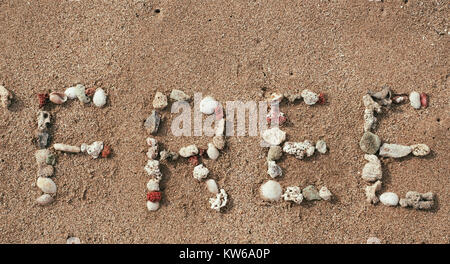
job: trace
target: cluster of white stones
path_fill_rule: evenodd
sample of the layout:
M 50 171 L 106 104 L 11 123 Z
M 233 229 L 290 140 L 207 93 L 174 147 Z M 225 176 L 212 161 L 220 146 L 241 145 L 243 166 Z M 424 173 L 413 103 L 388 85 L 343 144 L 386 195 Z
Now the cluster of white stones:
M 277 201 L 283 198 L 284 200 L 300 204 L 304 198 L 309 201 L 320 200 L 330 200 L 332 195 L 328 188 L 324 186 L 318 191 L 314 186 L 310 185 L 302 189 L 297 186 L 291 186 L 287 187 L 284 193 L 280 184 L 273 179 L 282 176 L 282 168 L 275 162 L 280 159 L 284 152 L 293 155 L 298 159 L 302 159 L 306 156 L 309 157 L 313 155 L 316 149 L 321 153 L 325 154 L 327 150 L 326 141 L 320 140 L 315 144 L 308 140 L 301 142 L 284 142 L 283 147 L 279 146 L 286 140 L 286 133 L 277 126 L 281 125 L 286 119 L 283 113 L 279 111 L 279 103 L 283 100 L 284 96 L 278 93 L 273 93 L 268 100 L 271 108 L 267 120 L 271 123 L 277 125 L 262 132 L 261 136 L 265 143 L 269 145 L 269 149 L 267 157 L 267 166 L 268 164 L 267 174 L 272 178 L 260 186 L 260 194 L 262 199 L 270 202 Z M 300 96 L 296 95 L 289 95 L 288 100 L 292 102 L 301 97 L 302 97 L 307 105 L 312 105 L 319 101 L 319 97 L 323 98 L 323 94 L 318 95 L 308 90 L 304 90 Z
M 36 186 L 44 193 L 36 199 L 36 204 L 43 206 L 51 204 L 54 200 L 57 191 L 57 187 L 55 183 L 51 178 L 54 173 L 54 166 L 56 163 L 56 154 L 54 154 L 47 148 L 50 140 L 49 128 L 51 123 L 51 114 L 47 111 L 40 110 L 38 113 L 36 137 L 36 142 L 39 149 L 35 152 L 35 157 L 38 167 Z M 102 141 L 97 141 L 90 145 L 83 143 L 81 147 L 58 143 L 53 145 L 54 151 L 59 151 L 73 153 L 85 152 L 95 159 L 101 155 L 106 158 L 111 153 L 108 145 L 104 150 L 104 145 Z M 77 85 L 77 86 L 66 89 L 65 93 L 55 92 L 50 93 L 48 97 L 49 101 L 55 104 L 61 104 L 70 99 L 78 98 L 82 103 L 88 103 L 91 101 L 83 85 Z M 97 88 L 93 94 L 93 102 L 98 107 L 102 107 L 106 102 L 106 96 L 102 88 Z M 41 108 L 45 105 L 45 101 L 39 103 Z
M 207 146 L 206 153 L 209 159 L 214 160 L 218 159 L 220 155 L 220 150 L 224 149 L 226 143 L 225 136 L 225 120 L 223 114 L 223 110 L 219 103 L 211 96 L 205 96 L 200 103 L 200 112 L 207 115 L 215 114 L 215 132 L 211 142 Z M 146 155 L 149 159 L 145 169 L 148 174 L 152 177 L 147 185 L 148 192 L 147 197 L 147 207 L 149 211 L 156 211 L 159 207 L 159 199 L 161 199 L 161 193 L 159 189 L 159 185 L 162 175 L 159 169 L 159 163 L 156 159 L 158 155 L 158 147 L 156 139 L 148 137 L 147 142 L 149 149 Z M 177 153 L 166 150 L 159 152 L 160 161 L 167 160 L 176 160 L 180 156 L 189 160 L 195 166 L 193 170 L 193 177 L 200 182 L 208 177 L 209 171 L 203 163 L 199 164 L 199 159 L 204 153 L 194 144 L 179 148 L 181 149 Z M 144 125 L 145 129 L 151 134 L 156 134 L 158 130 L 161 119 L 160 114 L 155 110 L 162 110 L 166 108 L 168 104 L 167 98 L 162 92 L 157 92 L 153 101 L 153 110 L 150 116 L 145 120 Z M 226 205 L 228 200 L 228 196 L 224 189 L 220 189 L 214 179 L 209 179 L 205 181 L 208 190 L 217 196 L 208 199 L 212 209 L 220 212 Z M 170 95 L 170 99 L 177 102 L 187 102 L 192 98 L 181 90 L 173 89 Z
M 412 207 L 416 209 L 430 209 L 433 205 L 434 199 L 432 193 L 421 194 L 416 192 L 408 192 L 405 199 L 399 199 L 398 195 L 392 192 L 385 192 L 378 197 L 377 192 L 381 190 L 382 184 L 382 164 L 378 157 L 401 158 L 406 156 L 411 153 L 415 156 L 425 156 L 430 153 L 430 149 L 427 145 L 423 144 L 406 145 L 383 143 L 377 135 L 371 132 L 374 129 L 377 119 L 375 115 L 382 112 L 384 106 L 389 106 L 392 102 L 399 103 L 404 102 L 409 99 L 405 96 L 400 95 L 392 97 L 392 92 L 388 86 L 384 86 L 380 92 L 369 92 L 363 96 L 363 103 L 365 107 L 364 116 L 364 133 L 360 141 L 360 147 L 365 153 L 364 158 L 368 161 L 365 165 L 362 171 L 362 179 L 373 184 L 365 187 L 366 201 L 372 204 L 381 203 L 388 206 L 396 206 L 400 203 L 401 207 Z M 427 96 L 423 93 L 412 92 L 409 98 L 412 106 L 416 109 L 428 106 Z

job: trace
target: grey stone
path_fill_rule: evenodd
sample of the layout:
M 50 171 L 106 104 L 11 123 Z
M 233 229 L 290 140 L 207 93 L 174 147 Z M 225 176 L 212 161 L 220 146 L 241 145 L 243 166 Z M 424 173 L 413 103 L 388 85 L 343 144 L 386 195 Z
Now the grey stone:
M 160 123 L 160 119 L 161 121 L 160 115 L 154 110 L 153 110 L 150 116 L 145 120 L 144 125 L 145 129 L 151 134 L 155 134 L 158 130 Z
M 37 144 L 40 149 L 45 149 L 48 145 L 50 137 L 50 136 L 47 132 L 43 131 L 39 131 L 37 134 Z
M 275 161 L 280 159 L 282 155 L 282 148 L 279 146 L 271 146 L 269 149 L 267 159 L 269 161 Z
M 381 141 L 377 135 L 368 131 L 364 133 L 359 143 L 361 150 L 368 154 L 374 154 L 378 151 L 379 147 L 380 149 Z

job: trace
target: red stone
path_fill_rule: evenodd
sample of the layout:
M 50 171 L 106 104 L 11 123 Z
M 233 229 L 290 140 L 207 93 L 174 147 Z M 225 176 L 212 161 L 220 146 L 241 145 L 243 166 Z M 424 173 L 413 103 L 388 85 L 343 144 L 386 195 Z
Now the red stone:
M 325 104 L 326 102 L 325 94 L 321 92 L 318 97 L 319 97 L 318 103 L 321 104 Z
M 39 104 L 39 108 L 41 108 L 47 103 L 49 98 L 49 94 L 47 93 L 40 93 L 39 95 L 38 93 Z
M 148 193 L 147 194 L 147 200 L 153 202 L 159 202 L 161 200 L 162 196 L 161 192 L 159 191 L 153 191 Z
M 96 88 L 90 88 L 86 90 L 85 93 L 86 95 L 90 97 L 93 96 L 96 90 Z
M 420 94 L 420 99 L 421 105 L 423 108 L 427 108 L 428 104 L 428 98 L 427 94 L 423 93 Z
M 198 157 L 199 156 L 193 156 L 189 157 L 188 161 L 194 166 L 197 166 L 199 164 Z
M 111 147 L 107 145 L 105 146 L 104 147 L 101 153 L 102 158 L 108 158 L 110 156 L 111 152 Z

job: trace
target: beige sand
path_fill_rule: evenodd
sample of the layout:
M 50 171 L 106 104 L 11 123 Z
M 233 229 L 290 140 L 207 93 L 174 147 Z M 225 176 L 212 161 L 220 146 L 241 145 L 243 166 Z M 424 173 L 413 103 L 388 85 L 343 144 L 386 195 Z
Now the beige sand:
M 449 243 L 449 91 L 449 36 L 447 32 L 449 7 L 447 1 L 386 1 L 378 3 L 363 1 L 207 1 L 94 1 L 32 1 L 0 0 L 0 82 L 15 93 L 17 100 L 8 111 L 0 110 L 0 243 L 65 243 L 68 236 L 77 236 L 85 243 L 363 243 L 372 235 L 387 243 Z M 147 176 L 143 170 L 146 160 L 145 132 L 141 123 L 151 111 L 151 103 L 156 90 L 168 93 L 176 87 L 190 94 L 201 92 L 212 95 L 221 101 L 259 99 L 263 87 L 269 92 L 308 88 L 328 94 L 327 106 L 308 107 L 303 104 L 285 104 L 280 108 L 288 115 L 289 123 L 284 129 L 291 140 L 324 139 L 330 148 L 328 155 L 317 155 L 305 162 L 286 156 L 280 164 L 285 175 L 279 180 L 283 186 L 312 184 L 325 185 L 336 195 L 333 203 L 319 202 L 290 207 L 285 203 L 262 205 L 257 192 L 259 185 L 268 178 L 264 162 L 266 151 L 258 146 L 259 139 L 254 137 L 230 137 L 227 151 L 216 161 L 205 161 L 213 176 L 229 193 L 231 202 L 228 210 L 222 215 L 208 208 L 209 192 L 192 178 L 192 165 L 182 161 L 163 168 L 164 201 L 159 211 L 150 214 L 144 206 Z M 359 174 L 365 162 L 357 144 L 362 134 L 363 107 L 361 97 L 369 89 L 375 90 L 387 83 L 398 93 L 425 92 L 430 95 L 430 108 L 418 111 L 406 104 L 382 116 L 377 134 L 385 141 L 404 144 L 425 143 L 434 151 L 428 158 L 383 159 L 383 191 L 393 191 L 403 197 L 408 190 L 436 192 L 439 206 L 429 212 L 369 205 L 364 200 L 364 183 Z M 50 90 L 61 91 L 79 81 L 89 87 L 103 87 L 109 96 L 107 108 L 81 106 L 76 100 L 62 106 L 49 106 L 55 122 L 52 131 L 54 142 L 73 144 L 102 140 L 112 145 L 114 152 L 112 159 L 93 160 L 85 155 L 59 155 L 54 179 L 59 188 L 56 203 L 46 208 L 36 206 L 34 200 L 40 193 L 34 185 L 36 178 L 34 134 L 38 92 Z M 205 147 L 209 139 L 166 136 L 170 128 L 171 115 L 166 110 L 165 119 L 157 138 L 173 151 L 192 142 Z

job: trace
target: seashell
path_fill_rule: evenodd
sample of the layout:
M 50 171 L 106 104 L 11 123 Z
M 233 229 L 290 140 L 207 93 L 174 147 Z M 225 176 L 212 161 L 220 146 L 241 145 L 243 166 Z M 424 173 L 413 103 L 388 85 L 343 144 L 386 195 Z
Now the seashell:
M 36 199 L 36 203 L 37 203 L 42 206 L 48 205 L 54 201 L 54 198 L 48 194 L 44 194 L 40 196 Z
M 310 185 L 306 187 L 302 190 L 303 197 L 307 200 L 310 201 L 317 200 L 321 200 L 321 196 L 319 195 L 319 191 L 317 191 L 317 189 L 312 185 Z
M 64 93 L 67 97 L 69 99 L 76 99 L 77 97 L 77 88 L 75 87 L 70 87 L 66 89 Z
M 51 116 L 49 112 L 45 111 L 39 111 L 38 114 L 38 131 L 45 131 L 50 127 L 51 121 Z
M 279 176 L 282 176 L 282 171 L 281 167 L 278 166 L 275 162 L 276 161 L 268 161 L 268 168 L 267 172 L 270 177 L 275 178 Z
M 157 179 L 150 179 L 146 186 L 148 190 L 148 191 L 152 192 L 150 191 L 159 191 L 160 189 L 159 184 L 159 180 Z
M 397 194 L 390 192 L 386 192 L 382 194 L 381 194 L 379 198 L 380 202 L 385 205 L 390 206 L 397 206 L 398 202 L 399 202 L 399 198 Z
M 202 164 L 195 166 L 193 172 L 193 177 L 199 181 L 200 181 L 208 176 L 209 172 L 209 170 Z
M 420 99 L 421 105 L 423 108 L 427 108 L 428 106 L 428 97 L 426 93 L 421 93 L 420 95 Z
M 190 100 L 190 96 L 183 92 L 183 91 L 175 89 L 174 89 L 171 91 L 170 98 L 176 101 L 188 101 Z
M 160 123 L 161 118 L 159 114 L 154 110 L 153 110 L 150 116 L 148 116 L 144 123 L 144 126 L 147 131 L 151 134 L 155 134 L 158 130 Z
M 153 101 L 153 107 L 156 109 L 164 109 L 168 104 L 167 98 L 164 94 L 160 92 L 156 92 L 155 97 Z
M 96 141 L 89 145 L 88 145 L 84 143 L 81 145 L 81 149 L 79 149 L 83 152 L 87 152 L 86 153 L 91 156 L 95 159 L 98 158 L 101 153 L 103 149 L 103 142 L 101 141 Z
M 209 179 L 205 181 L 207 189 L 210 193 L 217 194 L 219 191 L 218 186 L 215 180 L 213 179 Z
M 282 193 L 282 189 L 281 185 L 277 182 L 273 180 L 270 180 L 260 186 L 260 194 L 262 199 L 266 201 L 278 201 L 281 197 Z
M 148 211 L 155 211 L 159 209 L 160 205 L 160 203 L 159 202 L 155 202 L 147 201 L 147 203 L 146 203 Z
M 378 180 L 374 184 L 370 186 L 366 186 L 365 191 L 366 197 L 366 201 L 370 203 L 375 204 L 379 202 L 379 198 L 376 196 L 376 192 L 380 190 L 381 190 L 382 184 L 382 182 Z
M 421 108 L 421 104 L 420 95 L 419 93 L 414 91 L 410 93 L 409 98 L 411 106 L 416 109 L 420 109 Z
M 65 103 L 67 100 L 67 95 L 63 94 L 65 93 L 55 92 L 51 92 L 49 96 L 49 99 L 52 103 L 59 104 Z
M 72 153 L 79 153 L 81 151 L 80 147 L 67 145 L 66 144 L 56 143 L 58 144 L 54 144 L 53 147 L 56 151 L 60 151 Z
M 219 153 L 220 154 L 218 150 L 214 145 L 215 144 L 209 143 L 208 142 L 208 147 L 207 151 L 206 151 L 209 158 L 213 160 L 215 160 L 219 157 Z
M 306 89 L 301 92 L 301 95 L 304 101 L 307 105 L 312 105 L 316 104 L 319 100 L 319 96 L 315 93 L 307 89 Z
M 106 103 L 106 95 L 104 90 L 100 88 L 97 88 L 93 97 L 93 102 L 95 106 L 99 107 L 99 108 L 104 106 Z
M 324 154 L 325 154 L 327 150 L 327 146 L 325 141 L 321 140 L 320 140 L 316 142 L 316 146 L 315 147 L 318 151 L 319 153 Z
M 196 145 L 189 145 L 189 146 L 181 148 L 179 151 L 180 156 L 185 158 L 193 156 L 198 154 L 199 151 Z
M 278 128 L 279 127 L 273 127 L 262 132 L 262 137 L 264 141 L 271 145 L 278 145 L 282 143 L 284 141 L 286 137 L 286 133 Z
M 50 178 L 40 177 L 39 177 L 36 184 L 37 186 L 41 191 L 45 193 L 52 194 L 56 193 L 57 189 L 56 184 Z
M 228 196 L 224 189 L 220 189 L 220 192 L 216 194 L 216 196 L 215 198 L 211 198 L 210 197 L 209 202 L 211 205 L 211 209 L 218 211 L 219 211 L 227 204 Z
M 220 150 L 224 149 L 226 142 L 225 137 L 223 136 L 219 136 L 217 135 L 213 137 L 213 142 L 212 142 L 216 148 Z
M 66 242 L 66 244 L 81 244 L 81 242 L 79 238 L 77 237 L 69 237 Z
M 288 186 L 285 192 L 282 196 L 285 201 L 291 201 L 296 203 L 299 204 L 303 201 L 303 194 L 302 196 L 300 187 L 296 186 L 290 186 L 289 188 Z
M 323 200 L 327 201 L 331 199 L 332 195 L 331 193 L 326 186 L 323 186 L 319 191 L 319 195 Z
M 200 105 L 199 107 L 201 112 L 204 114 L 208 115 L 213 114 L 216 108 L 219 104 L 214 98 L 210 96 L 206 96 L 200 101 Z
M 0 85 L 0 100 L 2 107 L 7 109 L 11 104 L 11 100 L 12 101 L 14 97 L 12 93 L 4 87 L 5 86 Z
M 381 146 L 380 150 L 379 155 L 385 157 L 399 158 L 404 157 L 410 154 L 412 150 L 411 146 L 407 146 L 396 144 L 389 144 L 385 143 Z
M 38 170 L 37 176 L 40 177 L 49 177 L 53 176 L 54 170 L 53 166 L 51 165 L 45 165 L 47 166 L 40 167 Z

